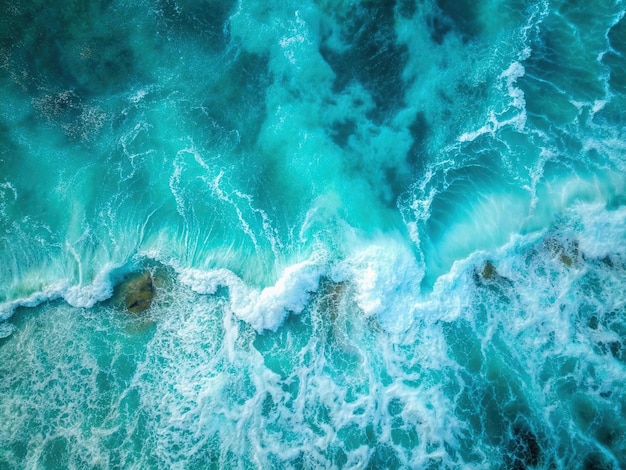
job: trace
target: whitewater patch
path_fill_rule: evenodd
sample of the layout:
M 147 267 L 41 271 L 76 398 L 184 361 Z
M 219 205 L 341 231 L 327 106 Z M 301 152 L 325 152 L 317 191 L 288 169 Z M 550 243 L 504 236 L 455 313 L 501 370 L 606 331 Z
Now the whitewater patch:
M 313 260 L 306 260 L 299 263 L 286 267 L 275 284 L 261 289 L 247 285 L 231 271 L 226 269 L 220 269 L 205 271 L 194 269 L 185 269 L 179 276 L 179 280 L 190 287 L 196 292 L 202 294 L 215 294 L 219 287 L 225 287 L 229 289 L 230 307 L 237 316 L 248 323 L 258 331 L 269 330 L 275 331 L 282 323 L 289 312 L 299 315 L 305 307 L 309 299 L 310 293 L 316 291 L 321 277 L 324 271 L 324 263 Z
M 113 273 L 120 268 L 118 267 L 107 266 L 99 272 L 91 283 L 85 284 L 73 285 L 68 279 L 61 279 L 46 286 L 42 289 L 27 296 L 18 298 L 0 303 L 0 321 L 9 319 L 17 307 L 35 307 L 47 301 L 51 301 L 59 299 L 63 299 L 71 306 L 77 308 L 90 308 L 99 302 L 105 301 L 112 296 L 115 282 L 112 278 Z
M 423 277 L 424 270 L 418 263 L 408 244 L 393 236 L 380 236 L 376 239 L 357 249 L 334 267 L 331 277 L 336 281 L 349 282 L 355 286 L 355 302 L 367 317 L 376 317 L 386 331 L 401 332 L 407 329 L 412 322 L 414 306 L 420 291 L 419 285 Z

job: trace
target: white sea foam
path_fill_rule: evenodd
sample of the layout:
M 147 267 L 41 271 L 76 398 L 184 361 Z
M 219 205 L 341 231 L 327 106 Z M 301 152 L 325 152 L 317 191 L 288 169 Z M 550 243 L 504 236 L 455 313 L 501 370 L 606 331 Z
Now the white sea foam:
M 35 292 L 28 296 L 4 302 L 0 306 L 0 320 L 6 320 L 14 313 L 15 309 L 21 306 L 28 307 L 34 307 L 48 300 L 54 300 L 62 297 L 62 294 L 68 290 L 69 284 L 67 281 L 62 280 L 48 286 L 41 291 Z
M 60 279 L 44 286 L 40 289 L 27 296 L 15 298 L 0 304 L 0 320 L 6 320 L 13 314 L 16 308 L 21 307 L 35 307 L 45 302 L 58 299 L 62 299 L 70 305 L 77 308 L 91 308 L 98 303 L 110 298 L 113 292 L 115 282 L 111 277 L 111 273 L 119 268 L 119 266 L 113 265 L 106 265 L 100 270 L 92 280 L 84 282 L 73 283 L 70 279 Z
M 145 98 L 151 90 L 149 89 L 151 88 L 143 88 L 138 90 L 131 95 L 128 98 L 130 102 L 136 105 L 137 104 Z
M 125 156 L 127 157 L 127 161 L 119 162 L 119 173 L 122 181 L 127 181 L 132 179 L 138 170 L 142 160 L 146 159 L 150 155 L 154 153 L 154 149 L 145 149 L 135 143 L 136 140 L 139 141 L 149 133 L 153 126 L 144 121 L 140 121 L 129 131 L 119 138 L 119 143 Z M 130 165 L 130 169 L 123 167 L 127 163 Z
M 322 276 L 328 276 L 339 282 L 353 283 L 356 288 L 356 302 L 365 315 L 379 319 L 385 328 L 393 331 L 406 329 L 411 321 L 412 302 L 422 275 L 408 244 L 397 236 L 381 236 L 373 242 L 363 242 L 355 243 L 346 258 L 331 264 L 328 251 L 318 246 L 309 258 L 284 267 L 274 284 L 261 288 L 248 284 L 228 269 L 205 270 L 173 266 L 179 273 L 178 280 L 200 294 L 214 295 L 221 286 L 227 288 L 229 293 L 229 308 L 240 319 L 245 321 L 258 331 L 277 329 L 289 313 L 300 314 L 310 301 L 311 293 L 317 291 Z M 17 306 L 35 306 L 48 300 L 62 298 L 70 305 L 79 308 L 90 308 L 112 296 L 115 280 L 111 278 L 111 273 L 121 268 L 117 265 L 107 265 L 90 281 L 74 284 L 68 280 L 62 280 L 26 298 L 15 299 L 2 305 L 3 319 L 8 318 Z M 140 255 L 161 259 L 159 251 L 154 252 L 143 250 Z
M 184 269 L 179 276 L 180 281 L 190 286 L 194 291 L 204 294 L 214 294 L 220 286 L 229 288 L 230 307 L 237 316 L 251 325 L 259 332 L 266 329 L 276 330 L 282 323 L 288 313 L 300 314 L 305 307 L 311 293 L 317 290 L 320 278 L 326 269 L 325 255 L 317 253 L 313 258 L 288 266 L 283 271 L 275 284 L 261 289 L 246 285 L 242 280 L 229 270 L 223 269 L 204 271 L 193 269 Z
M 424 273 L 417 263 L 415 257 L 407 243 L 396 236 L 388 235 L 363 243 L 343 260 L 334 267 L 332 277 L 336 280 L 347 280 L 355 285 L 356 291 L 356 302 L 365 315 L 377 318 L 388 331 L 399 332 L 404 331 L 412 323 L 415 298 L 419 293 L 419 285 Z
M 621 207 L 613 211 L 606 211 L 606 204 L 598 203 L 578 204 L 571 208 L 568 212 L 572 220 L 572 228 L 568 231 L 570 236 L 575 237 L 579 244 L 580 250 L 590 257 L 597 258 L 602 258 L 617 252 L 622 248 L 620 241 L 626 240 L 626 207 Z
M 265 237 L 270 243 L 275 259 L 281 259 L 280 250 L 284 247 L 280 239 L 278 231 L 273 225 L 271 220 L 267 213 L 263 210 L 254 206 L 254 202 L 253 197 L 238 190 L 234 190 L 234 194 L 239 198 L 246 201 L 248 206 L 252 213 L 257 214 L 261 217 L 262 223 L 263 233 Z
M 7 214 L 7 203 L 11 199 L 15 202 L 18 198 L 18 193 L 16 189 L 9 181 L 5 181 L 4 183 L 0 183 L 0 215 L 3 219 Z M 7 197 L 8 194 L 12 194 L 12 197 Z
M 113 292 L 113 283 L 110 277 L 110 272 L 116 267 L 108 266 L 99 272 L 89 285 L 75 285 L 64 289 L 61 295 L 69 304 L 75 307 L 87 308 L 91 308 L 97 303 L 110 298 Z
M 366 317 L 375 317 L 388 331 L 404 331 L 411 323 L 414 300 L 419 292 L 419 283 L 424 273 L 417 263 L 408 243 L 395 235 L 380 236 L 373 241 L 363 241 L 353 244 L 345 258 L 330 264 L 326 249 L 320 248 L 308 259 L 286 266 L 274 284 L 263 288 L 258 288 L 247 284 L 229 269 L 202 270 L 190 268 L 180 270 L 179 280 L 201 294 L 215 294 L 220 286 L 228 288 L 230 301 L 229 306 L 237 317 L 249 323 L 259 332 L 265 329 L 276 330 L 289 312 L 300 314 L 310 300 L 310 294 L 318 290 L 320 279 L 324 275 L 338 282 L 346 282 L 355 286 L 356 292 L 355 301 Z
M 127 250 L 169 265 L 179 274 L 163 291 L 166 301 L 153 303 L 148 333 L 130 335 L 125 327 L 145 319 L 103 311 L 95 304 L 111 293 L 112 267 L 93 277 L 94 260 L 78 247 L 62 251 L 73 259 L 62 275 L 76 276 L 12 304 L 30 305 L 61 296 L 74 306 L 96 306 L 79 314 L 61 302 L 44 306 L 41 321 L 19 322 L 19 340 L 3 342 L 1 352 L 0 449 L 9 466 L 46 467 L 57 454 L 68 460 L 54 463 L 65 467 L 376 468 L 455 468 L 514 467 L 503 460 L 515 424 L 506 415 L 529 421 L 542 453 L 538 466 L 569 467 L 588 464 L 570 451 L 592 448 L 605 432 L 623 442 L 620 422 L 605 430 L 600 411 L 623 401 L 624 363 L 597 344 L 621 341 L 619 333 L 602 323 L 602 315 L 619 317 L 623 311 L 623 267 L 611 257 L 624 253 L 623 187 L 596 187 L 596 176 L 559 179 L 544 175 L 544 165 L 532 165 L 530 188 L 538 209 L 548 206 L 535 234 L 517 235 L 520 209 L 515 195 L 482 185 L 479 204 L 456 203 L 461 219 L 451 216 L 438 249 L 450 261 L 427 294 L 419 291 L 425 268 L 420 251 L 428 243 L 423 228 L 451 171 L 462 169 L 464 156 L 442 151 L 440 136 L 474 113 L 458 100 L 475 100 L 482 90 L 465 98 L 457 85 L 495 83 L 503 103 L 468 126 L 467 141 L 492 132 L 505 152 L 519 142 L 497 134 L 503 125 L 525 133 L 524 96 L 517 85 L 524 68 L 507 54 L 520 46 L 501 24 L 482 15 L 491 5 L 477 5 L 482 37 L 461 45 L 454 29 L 438 47 L 424 25 L 432 25 L 433 2 L 417 2 L 409 21 L 395 7 L 393 22 L 402 24 L 401 44 L 408 44 L 411 57 L 402 74 L 409 92 L 404 102 L 427 114 L 428 132 L 420 155 L 431 174 L 415 184 L 419 196 L 406 203 L 406 222 L 413 244 L 399 234 L 361 235 L 340 217 L 372 211 L 367 185 L 346 184 L 352 166 L 324 135 L 331 123 L 355 118 L 357 131 L 347 140 L 370 186 L 386 186 L 376 170 L 400 168 L 410 147 L 406 122 L 391 116 L 395 129 L 371 125 L 366 117 L 374 107 L 369 91 L 356 85 L 339 96 L 332 90 L 333 71 L 321 58 L 316 26 L 337 50 L 348 50 L 350 38 L 328 24 L 376 3 L 320 1 L 312 6 L 338 15 L 327 23 L 307 21 L 317 13 L 294 14 L 298 1 L 269 6 L 263 1 L 235 2 L 226 61 L 235 50 L 270 58 L 271 89 L 258 95 L 269 113 L 254 150 L 269 149 L 268 174 L 275 170 L 287 191 L 273 194 L 274 187 L 256 188 L 236 179 L 229 161 L 215 168 L 196 153 L 169 144 L 187 124 L 202 138 L 201 123 L 185 121 L 184 110 L 223 84 L 219 66 L 203 74 L 194 69 L 175 69 L 174 89 L 152 96 L 123 96 L 125 106 L 145 107 L 153 119 L 178 125 L 152 132 L 148 141 L 163 143 L 162 160 L 173 173 L 169 183 L 180 212 L 204 215 L 196 202 L 211 194 L 224 210 L 216 219 L 249 237 L 259 252 L 274 252 L 276 276 L 269 284 L 249 282 L 251 269 L 226 228 L 213 242 L 211 228 L 196 238 L 180 225 L 174 209 L 136 211 L 144 226 L 124 224 L 120 200 L 140 193 L 106 194 L 89 206 L 109 213 L 107 228 L 115 255 Z M 210 47 L 194 45 L 197 30 L 183 31 L 186 17 L 201 27 L 206 19 L 188 2 L 178 2 L 171 14 L 159 13 L 158 56 L 175 62 L 190 46 L 206 67 Z M 169 198 L 167 175 L 143 174 L 141 139 L 131 132 L 122 147 L 120 179 L 133 174 L 157 202 Z M 162 104 L 181 95 L 188 74 L 199 80 L 197 90 L 171 107 Z M 329 244 L 309 256 L 292 253 L 318 239 Z M 281 202 L 303 198 L 307 208 L 283 213 Z M 531 4 L 522 12 L 498 13 L 498 21 L 510 14 L 517 29 L 521 15 L 533 15 Z M 184 193 L 200 177 L 208 184 L 207 194 Z M 572 397 L 590 399 L 586 412 L 576 417 Z M 589 328 L 583 302 L 589 302 L 598 324 Z M 341 176 L 324 179 L 333 171 L 315 171 L 329 161 Z M 269 216 L 285 217 L 285 233 L 278 231 Z M 610 145 L 616 161 L 623 159 L 618 137 Z M 498 274 L 486 280 L 483 269 L 490 259 Z M 481 47 L 496 30 L 499 43 L 488 49 Z M 225 250 L 239 263 L 227 263 L 214 252 Z M 505 59 L 500 70 L 474 71 Z M 435 170 L 431 160 L 450 159 L 456 159 Z M 14 326 L 0 323 L 0 337 L 10 333 Z M 0 196 L 11 202 L 11 188 L 0 188 Z M 163 108 L 181 113 L 168 121 Z M 532 17 L 524 32 L 539 29 Z M 474 76 L 467 81 L 458 78 L 469 70 Z M 267 204 L 252 197 L 262 191 Z M 326 276 L 338 284 L 327 290 Z M 488 89 L 485 107 L 495 98 Z M 608 114 L 610 101 L 596 118 Z M 51 239 L 35 234 L 44 246 Z M 467 323 L 462 333 L 449 333 Z M 511 440 L 517 451 L 525 444 Z

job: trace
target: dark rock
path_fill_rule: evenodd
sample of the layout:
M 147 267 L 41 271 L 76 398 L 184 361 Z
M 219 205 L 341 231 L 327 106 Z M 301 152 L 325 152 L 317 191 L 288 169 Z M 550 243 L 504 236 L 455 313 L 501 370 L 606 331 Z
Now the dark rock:
M 150 271 L 144 271 L 139 273 L 135 273 L 118 286 L 119 292 L 117 296 L 119 305 L 124 307 L 129 311 L 133 313 L 141 313 L 148 309 L 151 305 L 155 292 L 153 279 Z
M 473 280 L 477 286 L 489 285 L 493 284 L 493 281 L 497 281 L 500 277 L 493 263 L 488 259 L 483 266 L 482 269 L 478 267 L 474 268 L 473 275 Z
M 578 242 L 574 240 L 568 243 L 564 244 L 553 238 L 547 238 L 544 243 L 547 250 L 553 257 L 557 259 L 563 264 L 568 267 L 572 267 L 577 261 L 579 257 L 579 253 Z
M 488 280 L 495 279 L 498 275 L 498 274 L 495 267 L 492 262 L 488 260 L 489 261 L 486 261 L 481 273 L 483 278 Z
M 510 279 L 500 274 L 491 260 L 486 260 L 482 266 L 476 266 L 473 270 L 473 280 L 475 285 L 480 288 L 485 288 L 502 297 L 503 302 L 513 294 L 511 290 L 514 286 L 513 281 Z

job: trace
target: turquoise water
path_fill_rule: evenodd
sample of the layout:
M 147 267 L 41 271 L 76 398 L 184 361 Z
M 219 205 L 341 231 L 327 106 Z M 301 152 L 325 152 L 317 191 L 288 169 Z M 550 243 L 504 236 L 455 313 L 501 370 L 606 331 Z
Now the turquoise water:
M 120 0 L 49 2 L 1 1 L 0 32 L 0 468 L 333 468 L 616 469 L 626 467 L 626 7 L 623 1 L 413 0 L 260 1 Z M 151 271 L 156 293 L 148 311 L 132 314 L 116 301 L 116 286 L 133 272 Z

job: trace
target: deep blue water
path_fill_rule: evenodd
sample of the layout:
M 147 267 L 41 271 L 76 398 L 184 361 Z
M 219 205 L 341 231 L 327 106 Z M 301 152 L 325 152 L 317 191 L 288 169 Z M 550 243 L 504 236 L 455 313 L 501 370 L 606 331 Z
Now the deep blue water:
M 6 0 L 0 6 L 0 468 L 132 468 L 613 469 L 626 468 L 626 4 L 622 1 L 490 0 L 330 0 L 268 2 L 260 0 L 115 0 L 55 2 Z M 155 296 L 146 312 L 132 314 L 120 300 L 126 280 L 137 272 L 150 272 Z

